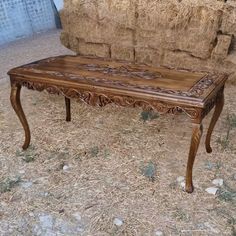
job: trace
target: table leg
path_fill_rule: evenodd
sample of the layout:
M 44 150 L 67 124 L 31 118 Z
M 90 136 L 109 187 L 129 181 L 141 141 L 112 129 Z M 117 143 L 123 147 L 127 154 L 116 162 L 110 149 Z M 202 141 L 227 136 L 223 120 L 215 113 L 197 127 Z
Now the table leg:
M 31 139 L 29 126 L 27 121 L 23 110 L 21 105 L 20 96 L 21 86 L 19 85 L 12 84 L 11 89 L 11 94 L 10 98 L 12 106 L 16 113 L 24 129 L 25 133 L 25 139 L 24 143 L 22 147 L 24 150 L 28 148 L 30 143 L 30 139 Z
M 70 98 L 65 97 L 66 112 L 66 120 L 67 122 L 71 121 L 71 109 L 70 106 L 71 108 L 70 103 Z
M 207 134 L 205 143 L 206 149 L 207 152 L 210 153 L 212 152 L 212 149 L 210 144 L 211 138 L 212 133 L 217 121 L 218 121 L 220 115 L 223 109 L 224 103 L 224 94 L 223 92 L 217 97 L 216 101 L 215 110 L 213 115 L 211 121 Z
M 203 128 L 202 124 L 193 124 L 193 129 L 192 134 L 191 143 L 188 160 L 186 174 L 186 180 L 185 191 L 189 193 L 192 193 L 194 189 L 192 179 L 192 171 L 194 162 L 197 152 L 202 134 L 203 130 Z

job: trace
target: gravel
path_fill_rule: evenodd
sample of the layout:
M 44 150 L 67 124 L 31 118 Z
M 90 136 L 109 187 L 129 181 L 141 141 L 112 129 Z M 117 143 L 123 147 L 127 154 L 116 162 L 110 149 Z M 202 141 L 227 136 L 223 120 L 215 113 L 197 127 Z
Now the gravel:
M 214 187 L 210 187 L 206 189 L 206 193 L 207 192 L 210 194 L 216 195 L 216 194 L 218 190 L 218 188 Z
M 223 179 L 217 178 L 219 179 L 215 179 L 211 182 L 215 185 L 218 186 L 222 186 L 224 182 Z

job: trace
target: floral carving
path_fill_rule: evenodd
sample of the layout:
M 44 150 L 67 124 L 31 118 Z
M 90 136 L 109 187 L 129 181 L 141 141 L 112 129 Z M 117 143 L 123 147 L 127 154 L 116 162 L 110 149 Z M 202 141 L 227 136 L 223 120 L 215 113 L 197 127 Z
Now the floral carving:
M 94 106 L 98 106 L 102 107 L 110 103 L 113 103 L 120 106 L 135 107 L 141 107 L 146 110 L 152 109 L 157 111 L 161 114 L 169 113 L 176 114 L 182 112 L 186 113 L 189 117 L 193 120 L 201 119 L 202 114 L 201 109 L 185 106 L 180 106 L 173 104 L 166 103 L 158 101 L 132 97 L 128 96 L 100 93 L 96 93 L 91 91 L 87 91 L 80 89 L 69 88 L 51 85 L 42 83 L 38 83 L 26 81 L 22 81 L 18 80 L 20 81 L 12 82 L 18 85 L 27 87 L 29 89 L 40 91 L 45 90 L 51 94 L 61 94 L 66 97 L 73 98 L 77 98 L 86 103 Z
M 130 81 L 112 79 L 112 80 L 105 78 L 99 78 L 95 76 L 88 76 L 65 72 L 62 72 L 50 70 L 40 70 L 40 66 L 46 64 L 55 60 L 55 58 L 48 58 L 50 59 L 43 60 L 39 62 L 28 64 L 17 69 L 23 71 L 28 71 L 32 72 L 36 74 L 42 74 L 42 73 L 57 77 L 63 79 L 69 79 L 80 82 L 84 82 L 92 84 L 102 84 L 108 87 L 122 87 L 126 89 L 141 90 L 157 93 L 162 93 L 179 96 L 198 98 L 203 94 L 205 90 L 209 88 L 214 82 L 218 75 L 214 74 L 207 74 L 201 79 L 188 91 L 175 90 L 171 89 L 167 89 L 156 86 L 145 85 L 139 84 L 134 84 Z M 125 64 L 119 67 L 112 67 L 108 65 L 91 64 L 87 64 L 77 63 L 76 66 L 79 70 L 91 71 L 103 73 L 104 75 L 108 74 L 110 76 L 118 76 L 130 78 L 154 79 L 165 78 L 162 74 L 158 72 L 154 72 L 146 70 L 141 67 L 135 69 L 128 64 Z
M 163 78 L 162 74 L 160 72 L 154 71 L 154 72 L 140 68 L 135 68 L 129 67 L 131 66 L 127 64 L 117 67 L 112 67 L 108 65 L 104 64 L 103 65 L 97 64 L 89 64 L 77 63 L 76 68 L 82 70 L 98 72 L 112 76 L 116 75 L 117 76 L 128 77 L 132 77 L 136 78 L 139 77 L 145 79 L 152 79 Z M 25 65 L 20 68 L 24 68 L 28 70 L 33 70 L 31 71 L 37 72 L 37 67 L 46 63 L 47 63 L 51 62 L 55 60 L 54 58 L 48 58 L 48 59 L 38 62 Z M 59 76 L 64 76 L 63 73 L 51 71 L 48 71 L 48 73 L 53 74 L 55 74 Z
M 205 76 L 192 87 L 189 92 L 190 97 L 198 97 L 203 94 L 205 89 L 207 89 L 212 85 L 214 81 L 213 76 L 215 75 L 207 75 Z
M 152 79 L 163 78 L 162 74 L 158 72 L 153 72 L 139 68 L 132 68 L 128 65 L 123 65 L 119 67 L 110 67 L 109 65 L 89 64 L 85 64 L 77 63 L 77 66 L 75 66 L 79 69 L 90 71 L 102 72 L 104 74 L 114 75 L 126 77 L 132 77 L 136 78 L 139 77 L 145 79 Z

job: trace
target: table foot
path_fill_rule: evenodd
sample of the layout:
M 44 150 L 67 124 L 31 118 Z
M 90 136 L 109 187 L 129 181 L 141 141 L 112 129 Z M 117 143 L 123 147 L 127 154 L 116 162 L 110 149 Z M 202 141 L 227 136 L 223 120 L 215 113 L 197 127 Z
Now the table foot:
M 30 132 L 29 126 L 27 121 L 23 110 L 21 105 L 20 96 L 21 86 L 19 85 L 12 84 L 11 89 L 11 94 L 10 98 L 12 106 L 18 117 L 24 129 L 25 133 L 25 139 L 24 143 L 22 147 L 24 150 L 28 148 L 29 146 L 31 137 Z
M 66 97 L 65 98 L 66 112 L 66 121 L 69 122 L 71 121 L 71 108 L 69 107 L 71 107 L 70 103 L 70 99 Z
M 192 134 L 191 143 L 188 160 L 186 174 L 186 178 L 185 191 L 189 193 L 192 193 L 194 189 L 193 185 L 192 176 L 192 171 L 194 162 L 197 152 L 202 134 L 203 130 L 203 128 L 202 124 L 193 124 L 193 129 Z
M 212 151 L 211 145 L 210 144 L 212 133 L 217 121 L 218 121 L 220 115 L 223 109 L 224 103 L 224 94 L 222 93 L 217 97 L 216 101 L 215 110 L 213 115 L 211 121 L 207 134 L 205 144 L 206 149 L 207 153 L 211 153 Z

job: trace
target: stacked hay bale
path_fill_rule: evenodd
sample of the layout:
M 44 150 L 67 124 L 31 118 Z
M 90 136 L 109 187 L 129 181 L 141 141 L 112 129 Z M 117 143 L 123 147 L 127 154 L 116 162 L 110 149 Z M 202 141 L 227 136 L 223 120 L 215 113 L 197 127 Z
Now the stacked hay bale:
M 226 1 L 208 0 L 140 0 L 65 0 L 64 8 L 61 13 L 63 29 L 61 36 L 61 40 L 64 45 L 79 54 L 86 55 L 93 55 L 101 57 L 109 57 L 117 59 L 141 62 L 157 66 L 162 65 L 181 68 L 211 70 L 215 69 L 219 70 L 236 71 L 236 52 L 234 36 L 236 36 L 236 0 Z

